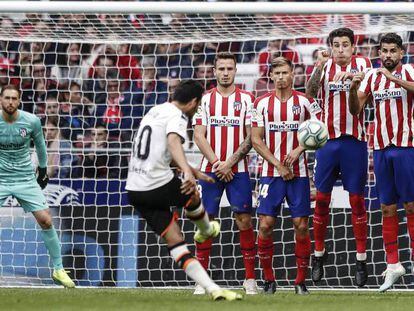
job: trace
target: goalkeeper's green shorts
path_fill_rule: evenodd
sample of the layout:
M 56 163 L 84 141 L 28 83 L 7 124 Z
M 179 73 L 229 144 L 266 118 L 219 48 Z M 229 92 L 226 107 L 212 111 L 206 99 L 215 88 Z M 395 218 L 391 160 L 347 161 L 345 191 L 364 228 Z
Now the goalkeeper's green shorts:
M 14 183 L 4 184 L 0 183 L 0 207 L 3 206 L 4 202 L 9 196 L 13 196 L 21 205 L 25 212 L 32 212 L 47 209 L 48 207 L 45 197 L 40 187 L 35 180 L 18 183 Z

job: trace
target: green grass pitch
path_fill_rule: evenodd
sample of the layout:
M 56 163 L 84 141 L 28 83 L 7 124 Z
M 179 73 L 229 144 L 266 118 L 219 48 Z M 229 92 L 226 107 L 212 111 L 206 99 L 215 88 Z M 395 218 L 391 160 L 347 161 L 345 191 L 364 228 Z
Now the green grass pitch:
M 263 311 L 267 310 L 278 311 L 297 310 L 302 311 L 323 310 L 335 311 L 342 310 L 385 311 L 402 310 L 406 311 L 414 309 L 414 292 L 390 292 L 383 294 L 364 291 L 343 292 L 335 291 L 312 291 L 311 295 L 298 297 L 290 291 L 280 291 L 272 296 L 261 295 L 245 297 L 242 301 L 229 302 L 225 301 L 213 302 L 206 296 L 193 296 L 191 290 L 155 290 L 133 289 L 86 289 L 78 288 L 73 290 L 57 289 L 21 289 L 0 288 L 0 310 L 72 310 L 76 311 L 85 310 L 115 310 L 154 311 L 173 310 L 182 311 L 186 310 L 197 311 L 225 311 L 229 310 L 244 311 Z

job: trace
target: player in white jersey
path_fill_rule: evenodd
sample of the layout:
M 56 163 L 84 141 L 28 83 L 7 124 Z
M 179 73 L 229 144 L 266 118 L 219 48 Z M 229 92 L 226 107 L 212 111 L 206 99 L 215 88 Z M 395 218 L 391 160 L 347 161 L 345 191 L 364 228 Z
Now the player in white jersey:
M 306 94 L 310 97 L 316 98 L 319 90 L 322 99 L 321 106 L 323 110 L 321 119 L 328 127 L 329 139 L 324 147 L 316 151 L 315 172 L 315 185 L 317 189 L 315 210 L 313 219 L 314 237 L 315 241 L 312 265 L 312 278 L 315 283 L 322 279 L 324 272 L 323 266 L 329 256 L 325 246 L 325 239 L 329 217 L 329 208 L 333 186 L 339 177 L 342 181 L 344 189 L 349 192 L 349 200 L 352 211 L 352 223 L 356 244 L 356 258 L 355 283 L 359 288 L 366 284 L 368 276 L 366 262 L 367 219 L 364 196 L 367 173 L 368 154 L 364 131 L 364 110 L 357 115 L 352 115 L 348 108 L 348 94 L 351 81 L 354 75 L 359 75 L 371 67 L 371 61 L 364 57 L 355 56 L 354 33 L 350 28 L 341 28 L 331 31 L 328 40 L 332 50 L 332 58 L 327 51 L 319 51 L 318 60 L 313 73 L 307 85 Z
M 251 148 L 249 110 L 253 103 L 253 96 L 248 92 L 242 90 L 235 86 L 234 81 L 236 73 L 236 57 L 230 53 L 220 53 L 215 56 L 214 71 L 217 81 L 217 86 L 204 95 L 199 109 L 193 120 L 195 128 L 195 142 L 203 154 L 201 166 L 201 171 L 205 173 L 217 181 L 213 184 L 200 181 L 199 185 L 201 189 L 203 205 L 211 219 L 218 216 L 220 200 L 225 189 L 240 233 L 240 247 L 245 268 L 245 280 L 243 284 L 246 294 L 258 294 L 255 278 L 255 263 L 256 253 L 255 236 L 251 219 L 252 205 L 251 183 L 247 167 L 246 155 Z M 210 253 L 212 246 L 212 239 L 201 241 L 196 241 L 196 256 L 207 271 L 209 264 Z M 197 286 L 194 294 L 203 294 L 202 290 Z
M 171 211 L 171 207 L 184 207 L 186 216 L 194 222 L 202 234 L 207 238 L 218 235 L 220 231 L 218 222 L 210 222 L 202 204 L 196 186 L 195 178 L 213 182 L 215 181 L 188 165 L 182 145 L 185 141 L 188 119 L 192 117 L 198 108 L 204 88 L 194 80 L 181 81 L 174 92 L 172 101 L 153 107 L 143 118 L 134 138 L 126 187 L 131 205 L 133 205 L 154 231 L 165 240 L 171 255 L 188 276 L 199 284 L 216 300 L 224 299 L 229 300 L 242 299 L 241 295 L 231 291 L 222 289 L 212 281 L 197 259 L 192 256 L 185 243 L 180 228 L 176 222 L 177 214 Z M 172 162 L 181 170 L 184 177 L 182 181 L 174 175 L 170 167 Z
M 379 291 L 386 291 L 405 273 L 405 269 L 399 261 L 398 250 L 398 241 L 399 223 L 397 211 L 397 203 L 403 203 L 406 212 L 407 226 L 411 240 L 412 257 L 414 250 L 414 138 L 413 102 L 414 90 L 414 69 L 411 63 L 402 65 L 401 61 L 404 55 L 404 50 L 401 37 L 394 33 L 388 33 L 381 37 L 379 52 L 383 68 L 369 70 L 361 84 L 362 77 L 357 76 L 353 79 L 349 96 L 350 112 L 359 115 L 368 99 L 372 99 L 374 110 L 374 170 L 376 177 L 376 185 L 381 206 L 383 219 L 383 237 L 387 262 L 387 269 L 385 273 L 385 280 Z
M 259 218 L 258 251 L 260 262 L 263 268 L 265 281 L 264 292 L 270 294 L 275 292 L 276 286 L 272 260 L 273 256 L 273 229 L 276 222 L 276 217 L 280 215 L 281 207 L 285 199 L 288 203 L 295 231 L 295 251 L 297 267 L 297 275 L 295 281 L 295 293 L 303 295 L 309 293 L 305 285 L 311 251 L 311 245 L 308 222 L 308 218 L 311 214 L 310 199 L 310 186 L 304 148 L 300 146 L 297 137 L 297 131 L 300 124 L 311 117 L 318 118 L 321 110 L 317 102 L 312 99 L 308 99 L 305 95 L 292 89 L 293 77 L 293 67 L 290 61 L 282 57 L 277 57 L 272 62 L 271 77 L 275 84 L 275 90 L 264 95 L 256 100 L 251 114 L 252 118 L 252 142 L 255 149 L 264 159 L 261 177 L 257 211 Z

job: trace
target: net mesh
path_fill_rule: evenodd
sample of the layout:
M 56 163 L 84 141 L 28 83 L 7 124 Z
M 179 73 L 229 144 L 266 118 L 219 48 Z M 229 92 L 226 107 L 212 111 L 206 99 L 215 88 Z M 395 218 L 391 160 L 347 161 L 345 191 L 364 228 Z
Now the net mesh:
M 238 61 L 236 84 L 258 96 L 274 88 L 268 75 L 270 55 L 282 55 L 292 60 L 295 65 L 294 87 L 301 92 L 312 71 L 317 49 L 326 46 L 326 34 L 335 27 L 350 26 L 357 34 L 357 53 L 370 58 L 375 68 L 379 66 L 377 47 L 379 35 L 386 31 L 398 31 L 408 44 L 404 63 L 411 62 L 413 15 L 221 15 L 204 16 L 176 14 L 154 15 L 122 15 L 72 14 L 50 15 L 49 14 L 2 15 L 0 31 L 0 86 L 12 83 L 22 88 L 22 109 L 36 114 L 41 118 L 48 147 L 48 171 L 51 181 L 45 191 L 61 240 L 65 268 L 70 271 L 78 285 L 97 286 L 184 286 L 193 285 L 175 265 L 162 243 L 128 204 L 124 190 L 131 136 L 145 113 L 152 107 L 168 100 L 179 79 L 196 78 L 208 89 L 216 86 L 211 65 L 217 51 L 229 51 L 236 54 Z M 9 197 L 0 211 L 0 285 L 51 285 L 49 258 L 32 215 L 24 214 L 17 201 Z M 351 287 L 355 258 L 355 244 L 353 239 L 348 198 L 339 180 L 333 193 L 332 212 L 326 245 L 331 255 L 326 267 L 326 278 L 319 287 Z M 220 215 L 222 234 L 213 247 L 210 268 L 213 279 L 222 285 L 240 286 L 244 278 L 243 264 L 239 248 L 238 231 L 229 208 L 221 208 Z M 370 277 L 368 287 L 377 287 L 386 264 L 381 235 L 381 219 L 370 158 L 369 178 L 366 189 L 366 201 L 369 212 L 368 258 Z M 274 265 L 278 286 L 291 286 L 295 273 L 294 241 L 292 223 L 285 208 L 275 227 L 275 254 Z M 253 151 L 248 157 L 254 200 L 257 195 L 260 160 Z M 409 241 L 404 224 L 399 238 L 401 261 L 411 272 Z M 200 155 L 192 140 L 192 129 L 188 129 L 187 154 L 193 164 L 199 165 Z M 180 223 L 192 251 L 194 226 L 182 216 Z M 399 288 L 412 288 L 413 278 L 407 273 Z M 372 136 L 372 112 L 367 108 L 367 133 Z M 261 271 L 257 260 L 257 278 L 261 280 Z M 400 217 L 401 224 L 406 222 L 403 213 Z M 314 162 L 310 153 L 310 171 Z M 222 207 L 229 205 L 224 197 Z M 257 233 L 257 218 L 253 220 Z

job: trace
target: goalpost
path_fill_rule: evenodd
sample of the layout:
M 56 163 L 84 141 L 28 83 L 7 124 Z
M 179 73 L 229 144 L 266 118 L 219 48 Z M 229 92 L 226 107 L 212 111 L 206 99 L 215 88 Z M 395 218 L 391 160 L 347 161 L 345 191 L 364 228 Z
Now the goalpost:
M 278 53 L 292 59 L 295 66 L 295 88 L 304 92 L 304 85 L 311 72 L 316 50 L 326 46 L 327 35 L 333 28 L 350 27 L 356 34 L 357 52 L 372 59 L 374 64 L 378 64 L 377 46 L 379 34 L 393 31 L 402 35 L 407 48 L 406 62 L 413 62 L 414 46 L 414 6 L 410 3 L 339 3 L 201 2 L 52 2 L 0 1 L 0 86 L 10 83 L 22 86 L 22 109 L 35 113 L 43 120 L 49 140 L 53 137 L 53 129 L 60 129 L 61 144 L 49 143 L 48 148 L 52 178 L 45 191 L 61 241 L 65 269 L 70 270 L 78 286 L 158 287 L 194 286 L 174 264 L 165 247 L 159 247 L 159 240 L 128 204 L 124 188 L 128 162 L 131 135 L 148 109 L 167 100 L 179 79 L 196 78 L 208 88 L 214 86 L 211 64 L 216 51 L 232 51 L 238 58 L 237 84 L 259 96 L 273 87 L 267 78 L 269 54 Z M 12 197 L 0 209 L 0 286 L 39 286 L 52 285 L 49 260 L 32 215 L 25 215 Z M 326 247 L 331 255 L 325 269 L 325 279 L 318 288 L 353 288 L 355 253 L 348 198 L 339 181 L 334 189 Z M 240 286 L 244 278 L 242 258 L 239 250 L 238 231 L 224 197 L 220 217 L 222 233 L 213 246 L 210 269 L 213 279 L 223 286 Z M 366 200 L 369 222 L 368 253 L 369 289 L 378 287 L 386 266 L 381 233 L 381 218 L 370 156 L 369 177 L 366 188 Z M 292 286 L 296 269 L 293 230 L 288 212 L 285 208 L 275 227 L 274 237 L 275 245 L 274 266 L 278 287 Z M 408 236 L 404 225 L 399 237 L 401 262 L 407 269 L 407 274 L 396 288 L 414 289 Z M 261 161 L 253 151 L 248 155 L 254 202 L 255 201 Z M 190 161 L 197 165 L 201 159 L 188 128 L 189 142 L 185 148 Z M 187 242 L 193 246 L 194 225 L 183 217 L 180 221 Z M 371 133 L 371 110 L 367 108 L 367 133 Z M 256 272 L 259 282 L 262 277 L 257 257 Z M 401 213 L 400 223 L 407 222 Z

